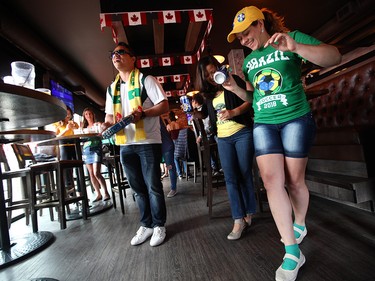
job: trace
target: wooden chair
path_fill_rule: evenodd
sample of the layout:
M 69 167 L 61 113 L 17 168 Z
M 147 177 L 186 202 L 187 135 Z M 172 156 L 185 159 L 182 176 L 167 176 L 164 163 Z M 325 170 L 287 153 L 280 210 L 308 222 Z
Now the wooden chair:
M 30 207 L 31 203 L 29 193 L 30 195 L 30 189 L 31 184 L 30 175 L 30 169 L 26 168 L 17 170 L 10 170 L 6 156 L 4 150 L 3 145 L 0 145 L 0 183 L 4 188 L 3 181 L 6 181 L 6 193 L 4 192 L 5 211 L 7 212 L 8 222 L 8 227 L 10 227 L 12 220 L 12 211 L 18 209 L 25 209 L 26 224 L 28 225 L 29 221 Z M 14 200 L 14 187 L 11 180 L 19 178 L 26 180 L 19 186 L 23 189 L 21 192 L 22 198 L 19 200 Z
M 192 144 L 196 141 L 195 140 L 194 136 L 192 136 L 193 133 L 189 128 L 179 129 L 179 133 L 177 138 L 174 142 L 175 146 L 175 158 L 176 158 L 186 163 L 186 176 L 187 182 L 189 179 L 188 173 L 189 171 L 189 167 L 192 166 L 193 168 L 193 174 L 194 182 L 197 182 L 197 172 L 198 168 L 196 164 L 196 146 Z
M 130 188 L 130 187 L 126 178 L 121 164 L 119 155 L 111 155 L 103 157 L 103 164 L 107 166 L 109 179 L 111 188 L 113 201 L 113 205 L 116 210 L 117 207 L 116 202 L 116 198 L 115 194 L 118 193 L 121 207 L 122 214 L 125 214 L 124 198 L 126 198 L 126 189 Z
M 30 194 L 31 200 L 31 212 L 33 233 L 38 231 L 37 215 L 36 211 L 45 208 L 57 208 L 58 215 L 60 222 L 60 229 L 66 229 L 66 218 L 65 207 L 69 208 L 69 204 L 81 202 L 83 219 L 87 220 L 88 206 L 87 195 L 83 167 L 84 162 L 81 160 L 57 160 L 55 161 L 39 163 L 34 163 L 29 166 L 30 170 L 31 186 Z M 56 192 L 54 192 L 55 196 L 51 194 L 41 201 L 37 201 L 37 190 L 36 188 L 38 176 L 45 173 L 54 174 L 56 175 Z M 70 197 L 67 193 L 64 182 L 64 175 L 63 171 L 67 169 L 73 169 L 77 169 L 78 180 L 79 180 L 82 187 L 82 195 Z M 33 154 L 29 146 L 25 144 L 12 144 L 12 146 L 18 159 L 24 163 L 28 160 L 33 161 Z
M 55 171 L 51 169 L 41 172 L 36 178 L 36 200 L 40 202 L 44 200 L 51 200 L 54 196 L 56 192 L 55 189 L 55 182 L 53 172 Z M 33 154 L 29 146 L 24 144 L 13 143 L 12 146 L 15 155 L 20 169 L 24 169 L 29 167 L 30 165 L 34 164 L 34 165 L 38 163 Z M 49 207 L 51 221 L 54 221 L 54 216 L 53 209 Z M 44 184 L 42 184 L 42 180 L 45 180 Z M 39 214 L 42 215 L 42 209 Z
M 194 118 L 193 121 L 193 125 L 196 136 L 201 136 L 202 139 L 200 143 L 197 143 L 198 151 L 200 155 L 200 160 L 202 180 L 202 195 L 204 195 L 204 189 L 207 188 L 207 205 L 209 209 L 209 217 L 212 217 L 213 193 L 213 189 L 221 186 L 225 186 L 224 174 L 213 175 L 213 171 L 211 165 L 211 151 L 212 147 L 216 145 L 209 142 L 204 126 L 202 119 Z

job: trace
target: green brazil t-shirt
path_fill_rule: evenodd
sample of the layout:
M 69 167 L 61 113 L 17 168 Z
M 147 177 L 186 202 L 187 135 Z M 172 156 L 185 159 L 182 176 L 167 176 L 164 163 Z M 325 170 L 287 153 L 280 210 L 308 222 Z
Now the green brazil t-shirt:
M 289 121 L 299 117 L 309 112 L 310 108 L 306 98 L 301 79 L 301 64 L 304 59 L 295 53 L 278 51 L 271 46 L 254 51 L 245 58 L 242 69 L 246 80 L 250 82 L 254 88 L 253 98 L 254 118 L 254 123 L 277 124 Z M 319 40 L 298 31 L 294 31 L 288 33 L 296 42 L 304 44 L 317 45 L 322 44 Z

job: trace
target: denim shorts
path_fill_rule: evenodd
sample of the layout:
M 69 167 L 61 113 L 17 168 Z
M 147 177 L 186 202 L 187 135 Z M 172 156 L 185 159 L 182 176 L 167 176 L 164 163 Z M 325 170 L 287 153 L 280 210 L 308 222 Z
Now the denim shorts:
M 85 164 L 102 163 L 103 155 L 101 146 L 97 146 L 93 147 L 86 147 L 83 151 L 82 157 Z
M 304 158 L 308 156 L 308 152 L 314 141 L 316 132 L 316 127 L 314 119 L 311 112 L 310 112 L 302 116 L 284 123 L 276 124 L 269 124 L 255 123 L 254 126 L 253 136 L 254 140 L 255 157 L 267 154 L 282 154 L 287 157 L 294 158 Z

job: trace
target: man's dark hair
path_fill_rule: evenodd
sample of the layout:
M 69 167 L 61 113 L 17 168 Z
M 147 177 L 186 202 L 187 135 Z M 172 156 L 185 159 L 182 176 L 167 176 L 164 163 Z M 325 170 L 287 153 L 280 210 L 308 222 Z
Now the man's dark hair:
M 196 102 L 200 105 L 203 105 L 204 103 L 204 98 L 202 94 L 200 93 L 195 94 L 192 98 L 192 100 Z
M 127 50 L 131 55 L 131 56 L 135 56 L 135 54 L 133 50 L 127 43 L 123 42 L 119 42 L 117 45 L 117 46 L 121 46 L 126 48 Z

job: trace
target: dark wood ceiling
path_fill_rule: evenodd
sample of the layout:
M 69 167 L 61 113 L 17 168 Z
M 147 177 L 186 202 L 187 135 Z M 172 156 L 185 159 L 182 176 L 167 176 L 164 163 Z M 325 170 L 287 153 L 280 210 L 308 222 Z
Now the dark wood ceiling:
M 190 0 L 179 1 L 173 0 L 144 0 L 140 1 L 116 0 L 66 0 L 62 1 L 38 0 L 28 1 L 20 0 L 0 1 L 0 36 L 11 43 L 14 47 L 23 51 L 49 72 L 72 89 L 83 89 L 85 95 L 100 107 L 104 106 L 105 90 L 117 72 L 108 58 L 115 45 L 110 27 L 100 30 L 100 13 L 114 13 L 112 18 L 118 33 L 118 39 L 129 42 L 140 58 L 153 58 L 153 67 L 141 70 L 156 76 L 166 76 L 178 74 L 189 74 L 193 84 L 195 65 L 186 65 L 179 62 L 181 55 L 195 55 L 207 29 L 207 22 L 191 23 L 185 10 L 200 9 L 212 9 L 213 21 L 212 29 L 205 43 L 204 55 L 209 53 L 227 56 L 231 49 L 242 49 L 238 42 L 227 44 L 226 36 L 230 30 L 232 21 L 236 12 L 243 7 L 251 4 L 272 9 L 285 16 L 286 24 L 292 30 L 297 29 L 317 37 L 327 43 L 334 43 L 344 52 L 374 44 L 375 17 L 373 0 L 352 0 L 280 1 L 264 0 L 260 1 Z M 147 12 L 147 25 L 133 26 L 124 26 L 117 14 L 130 11 Z M 157 13 L 148 12 L 163 10 L 183 11 L 181 15 L 181 23 L 160 25 L 157 21 Z M 171 56 L 178 59 L 173 66 L 159 67 L 158 58 L 162 56 Z M 184 86 L 184 82 L 172 83 L 164 83 L 165 90 L 178 89 Z M 9 75 L 9 65 L 2 62 L 0 66 L 0 76 Z M 21 58 L 11 56 L 12 61 Z

